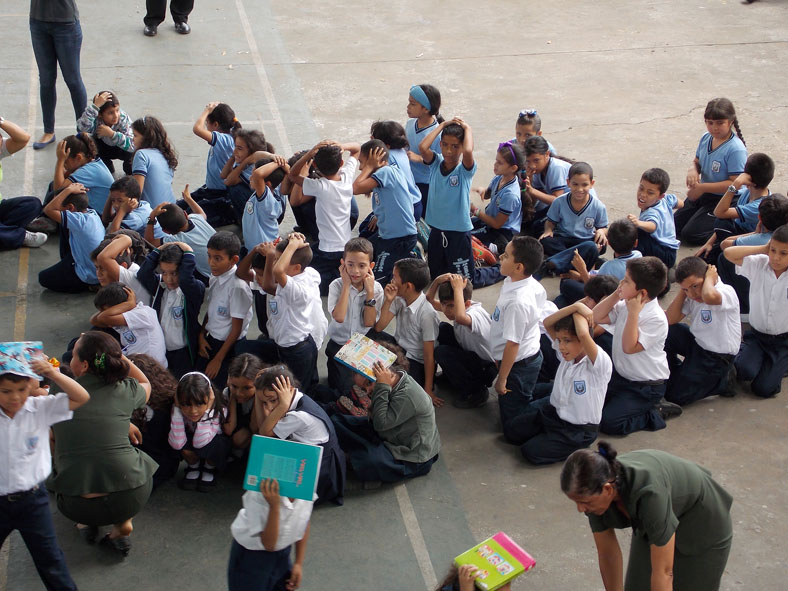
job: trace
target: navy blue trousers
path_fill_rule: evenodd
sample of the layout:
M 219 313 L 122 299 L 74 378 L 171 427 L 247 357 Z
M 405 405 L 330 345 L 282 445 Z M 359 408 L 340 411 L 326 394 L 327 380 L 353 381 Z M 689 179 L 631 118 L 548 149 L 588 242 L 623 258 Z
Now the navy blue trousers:
M 728 375 L 733 359 L 733 355 L 725 356 L 710 352 L 699 345 L 686 324 L 675 324 L 670 326 L 664 347 L 671 373 L 666 388 L 665 396 L 666 400 L 683 406 L 709 396 L 717 395 L 726 391 L 729 385 Z M 683 357 L 683 361 L 678 358 L 679 355 Z
M 660 259 L 668 268 L 672 268 L 675 264 L 677 255 L 677 249 L 670 248 L 660 243 L 654 238 L 652 234 L 640 229 L 638 231 L 638 241 L 637 248 L 643 256 L 654 256 Z
M 498 395 L 499 410 L 502 428 L 511 419 L 523 413 L 532 400 L 537 379 L 542 363 L 542 354 L 540 350 L 535 355 L 515 362 L 507 378 L 507 387 L 508 392 L 503 395 Z
M 290 558 L 291 546 L 281 550 L 270 552 L 263 550 L 248 550 L 233 540 L 227 569 L 228 585 L 228 591 L 285 591 L 291 568 Z
M 769 335 L 750 328 L 744 335 L 740 350 L 734 361 L 737 372 L 738 379 L 745 381 L 752 381 L 751 386 L 752 392 L 759 397 L 771 397 L 780 392 L 783 377 L 788 370 L 788 333 L 777 335 Z
M 388 239 L 379 238 L 379 236 L 372 241 L 374 248 L 375 262 L 374 273 L 376 280 L 384 286 L 391 282 L 394 265 L 400 259 L 411 258 L 411 253 L 415 247 L 417 242 L 417 234 L 412 235 Z
M 655 407 L 665 393 L 665 383 L 661 381 L 649 382 L 637 382 L 631 381 L 621 376 L 614 370 L 608 387 L 600 425 L 600 431 L 612 435 L 623 435 L 642 430 L 656 431 L 666 427 L 665 421 Z
M 585 262 L 588 269 L 593 269 L 600 255 L 605 249 L 599 250 L 595 242 L 566 236 L 554 236 L 541 239 L 541 243 L 545 252 L 545 265 L 557 274 L 568 272 L 572 267 L 571 262 L 574 256 L 574 252 L 576 249 Z M 534 273 L 534 277 L 539 279 L 538 273 Z
M 706 192 L 694 201 L 686 200 L 684 206 L 674 213 L 675 232 L 682 244 L 693 246 L 699 246 L 705 243 L 714 231 L 714 227 L 718 219 L 713 215 L 713 211 L 722 196 Z
M 431 278 L 435 278 L 444 273 L 455 273 L 473 279 L 474 259 L 471 247 L 471 232 L 449 231 L 432 228 L 428 239 L 427 260 Z
M 316 270 L 319 274 L 321 279 L 320 286 L 320 293 L 323 297 L 327 296 L 330 284 L 333 280 L 340 277 L 339 267 L 344 253 L 343 251 L 325 252 L 319 249 L 313 249 L 313 257 L 310 266 Z
M 329 339 L 326 344 L 325 353 L 327 360 L 327 364 L 328 384 L 330 388 L 344 395 L 349 391 L 353 384 L 353 377 L 356 372 L 335 360 L 336 353 L 340 350 L 344 343 L 341 344 Z
M 241 338 L 236 341 L 233 347 L 224 358 L 221 364 L 219 372 L 212 381 L 221 391 L 226 385 L 228 374 L 228 368 L 231 361 L 235 356 L 240 353 L 239 346 L 243 346 L 247 339 Z M 222 347 L 225 342 L 215 338 L 210 335 L 205 335 L 210 346 L 209 355 L 212 356 L 208 359 L 198 356 L 196 360 L 195 367 L 197 371 L 204 372 L 209 362 Z
M 2 199 L 0 203 L 0 249 L 13 249 L 22 247 L 26 232 L 24 228 L 41 214 L 42 204 L 38 197 L 21 197 Z
M 439 328 L 438 344 L 435 348 L 435 360 L 441 366 L 444 375 L 454 390 L 462 394 L 474 394 L 478 392 L 485 392 L 494 380 L 497 370 L 494 362 L 483 359 L 473 352 L 463 349 L 455 337 L 452 325 L 441 321 Z

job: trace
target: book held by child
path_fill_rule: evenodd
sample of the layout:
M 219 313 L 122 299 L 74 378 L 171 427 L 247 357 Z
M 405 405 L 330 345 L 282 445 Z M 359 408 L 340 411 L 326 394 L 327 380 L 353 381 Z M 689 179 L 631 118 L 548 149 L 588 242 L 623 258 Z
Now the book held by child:
M 468 564 L 474 565 L 479 569 L 475 579 L 476 586 L 485 591 L 494 591 L 535 566 L 535 561 L 528 553 L 503 532 L 498 533 L 456 557 L 454 561 L 457 567 Z
M 396 361 L 396 354 L 378 343 L 359 333 L 353 333 L 347 343 L 335 354 L 335 360 L 355 371 L 374 382 L 375 378 L 372 368 L 375 362 L 380 362 L 386 369 Z
M 254 435 L 251 444 L 243 488 L 246 490 L 259 491 L 261 480 L 274 479 L 278 481 L 280 496 L 313 501 L 316 497 L 316 491 L 322 457 L 323 448 L 320 446 L 258 435 Z

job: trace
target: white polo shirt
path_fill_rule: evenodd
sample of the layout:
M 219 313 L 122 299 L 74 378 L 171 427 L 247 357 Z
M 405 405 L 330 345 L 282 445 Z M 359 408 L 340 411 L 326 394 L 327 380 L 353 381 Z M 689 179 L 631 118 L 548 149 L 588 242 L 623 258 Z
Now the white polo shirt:
M 539 322 L 539 326 L 540 334 L 549 336 L 547 332 L 544 327 L 544 320 L 548 317 L 559 310 L 554 302 L 548 299 L 546 300 L 544 305 L 540 312 Z
M 607 389 L 612 373 L 613 364 L 610 358 L 601 347 L 597 347 L 597 355 L 594 364 L 586 355 L 578 362 L 564 360 L 559 351 L 557 339 L 552 345 L 560 361 L 554 381 L 550 402 L 561 419 L 573 424 L 580 425 L 593 424 L 597 426 L 600 422 Z
M 56 423 L 71 419 L 74 413 L 69 409 L 69 398 L 64 392 L 51 396 L 28 397 L 23 407 L 11 419 L 0 408 L 0 447 L 3 451 L 0 455 L 0 496 L 26 491 L 41 483 L 51 472 L 51 454 L 49 440 L 49 427 Z
M 205 301 L 207 305 L 208 320 L 205 327 L 208 334 L 219 341 L 225 341 L 229 335 L 232 327 L 232 318 L 244 319 L 239 339 L 246 336 L 253 313 L 253 298 L 249 284 L 236 276 L 236 265 L 218 277 L 211 275 L 205 297 Z
M 772 335 L 782 334 L 788 332 L 788 313 L 786 312 L 788 303 L 788 273 L 783 272 L 778 279 L 769 264 L 768 255 L 762 254 L 746 256 L 741 266 L 736 266 L 736 272 L 750 280 L 750 308 L 749 319 L 751 327 L 760 332 Z
M 336 181 L 323 178 L 313 179 L 308 178 L 304 179 L 302 188 L 304 195 L 314 196 L 316 220 L 319 233 L 319 250 L 323 252 L 341 252 L 351 236 L 350 219 L 351 202 L 353 195 L 352 185 L 358 166 L 358 160 L 350 156 L 339 171 L 340 180 Z
M 303 341 L 318 328 L 314 323 L 314 305 L 320 306 L 320 315 L 327 324 L 322 312 L 319 288 L 320 282 L 320 275 L 313 267 L 306 267 L 301 274 L 287 277 L 287 281 L 284 287 L 277 284 L 275 297 L 269 294 L 267 299 L 270 337 L 281 347 L 291 347 Z
M 690 318 L 690 329 L 698 344 L 705 350 L 720 354 L 735 355 L 739 350 L 741 343 L 741 326 L 739 302 L 735 290 L 718 279 L 715 287 L 722 297 L 722 303 L 718 305 L 710 305 L 686 298 L 681 309 L 682 314 Z
M 166 349 L 164 337 L 155 310 L 139 302 L 135 308 L 122 314 L 127 325 L 113 327 L 119 334 L 124 355 L 139 354 L 146 354 L 151 356 L 165 368 L 167 368 Z
M 147 306 L 151 306 L 151 296 L 136 276 L 140 268 L 137 263 L 133 263 L 127 268 L 120 266 L 119 269 L 119 282 L 123 283 L 133 291 L 137 302 L 141 302 Z
M 173 291 L 163 286 L 160 309 L 160 322 L 165 342 L 166 349 L 169 351 L 175 351 L 187 347 L 184 323 L 185 315 L 184 297 L 180 286 Z
M 360 291 L 351 285 L 349 291 L 349 300 L 344 323 L 339 323 L 331 317 L 328 328 L 328 337 L 336 343 L 343 344 L 347 342 L 353 333 L 359 333 L 366 334 L 372 327 L 365 326 L 363 317 L 365 308 L 364 303 L 367 298 L 366 292 L 362 287 Z M 342 279 L 338 278 L 330 282 L 328 296 L 328 309 L 330 315 L 338 303 L 342 290 Z M 376 301 L 375 308 L 376 312 L 375 316 L 376 320 L 379 318 L 385 292 L 379 282 L 375 281 L 373 291 L 373 297 Z
M 269 505 L 261 493 L 257 491 L 246 491 L 242 498 L 243 507 L 238 513 L 231 526 L 232 535 L 236 542 L 248 550 L 261 551 L 265 549 L 262 543 L 261 534 L 265 528 L 269 511 Z M 292 503 L 288 497 L 280 496 L 278 535 L 274 551 L 282 550 L 301 540 L 305 534 L 312 512 L 313 502 L 295 498 Z
M 645 304 L 639 315 L 638 324 L 638 342 L 645 350 L 632 354 L 623 353 L 622 343 L 624 329 L 628 315 L 626 301 L 622 300 L 615 304 L 609 315 L 611 322 L 614 326 L 612 351 L 614 368 L 625 379 L 638 382 L 647 381 L 666 380 L 669 376 L 669 371 L 664 345 L 668 330 L 668 323 L 664 312 L 655 298 Z
M 295 409 L 304 394 L 297 390 L 287 413 L 273 427 L 274 434 L 281 439 L 288 439 L 293 441 L 315 445 L 319 445 L 329 441 L 329 431 L 321 420 L 304 411 Z
M 539 319 L 547 298 L 545 290 L 539 282 L 531 277 L 514 282 L 508 276 L 503 283 L 495 309 L 491 316 L 492 322 L 490 332 L 490 349 L 494 360 L 501 361 L 506 343 L 510 341 L 518 343 L 519 347 L 515 362 L 535 355 L 540 349 L 540 340 Z
M 466 313 L 471 319 L 471 326 L 462 325 L 455 322 L 453 327 L 454 335 L 462 349 L 473 352 L 482 359 L 486 361 L 494 361 L 489 346 L 489 341 L 490 329 L 492 322 L 490 314 L 485 310 L 480 302 L 472 301 L 470 307 L 466 308 Z
M 428 341 L 435 341 L 438 335 L 439 327 L 439 318 L 437 312 L 427 300 L 426 295 L 422 293 L 409 306 L 401 296 L 397 296 L 391 304 L 390 310 L 396 317 L 396 323 L 395 338 L 398 344 L 406 350 L 408 358 L 420 363 L 424 363 L 423 342 Z

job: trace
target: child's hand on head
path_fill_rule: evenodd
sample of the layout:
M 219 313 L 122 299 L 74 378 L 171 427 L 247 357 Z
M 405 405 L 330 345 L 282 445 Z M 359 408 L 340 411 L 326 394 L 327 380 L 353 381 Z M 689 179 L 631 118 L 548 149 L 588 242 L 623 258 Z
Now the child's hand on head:
M 295 394 L 295 389 L 292 385 L 289 377 L 279 375 L 276 378 L 272 387 L 273 391 L 278 395 L 278 404 L 286 409 L 289 409 Z
M 261 481 L 260 486 L 260 491 L 270 507 L 278 506 L 280 501 L 279 486 L 277 479 L 266 479 Z
M 462 275 L 456 274 L 450 274 L 449 281 L 454 291 L 462 291 L 467 283 L 467 278 Z
M 386 367 L 379 361 L 376 361 L 373 365 L 372 369 L 376 380 L 378 383 L 385 384 L 392 387 L 397 383 L 398 379 L 397 374 Z
M 273 242 L 262 242 L 254 247 L 254 251 L 262 256 L 266 257 L 275 253 L 276 252 L 276 248 Z
M 715 265 L 708 265 L 705 275 L 705 279 L 708 279 L 712 285 L 715 285 L 718 279 L 718 273 Z
M 112 98 L 112 93 L 107 91 L 98 93 L 93 97 L 93 104 L 99 109 L 107 102 Z
M 394 300 L 397 295 L 398 290 L 396 286 L 389 282 L 384 289 L 384 297 L 385 301 L 390 302 Z
M 375 167 L 382 167 L 386 159 L 385 152 L 383 148 L 377 147 L 372 150 L 369 156 L 369 160 L 373 163 Z
M 221 103 L 217 101 L 213 101 L 208 103 L 207 103 L 205 107 L 205 110 L 211 112 Z
M 744 186 L 750 187 L 753 183 L 750 173 L 743 172 L 735 179 L 733 185 Z
M 305 237 L 302 233 L 294 232 L 288 236 L 289 241 L 287 246 L 292 247 L 296 249 L 300 248 L 306 245 L 306 241 Z
M 639 314 L 645 305 L 643 293 L 639 291 L 637 294 L 626 302 L 627 309 L 629 314 Z
M 78 183 L 73 183 L 67 187 L 63 191 L 69 194 L 82 193 L 86 193 L 90 190 L 83 185 L 84 184 Z
M 339 267 L 340 276 L 341 280 L 344 285 L 351 285 L 352 281 L 344 263 L 344 261 Z
M 66 159 L 70 156 L 70 150 L 67 146 L 65 140 L 63 140 L 58 143 L 56 151 L 56 155 L 58 160 L 62 161 Z
M 130 304 L 136 306 L 136 297 L 134 292 L 130 287 L 126 286 L 125 285 L 124 290 L 124 291 L 127 295 L 127 299 L 126 301 Z
M 592 331 L 594 327 L 593 312 L 583 301 L 579 301 L 574 304 L 575 308 L 575 312 L 584 318 L 588 322 L 589 328 Z
M 285 170 L 285 172 L 289 172 L 289 166 L 286 159 L 280 155 L 274 155 L 272 159 L 279 167 Z
M 33 371 L 35 373 L 45 378 L 50 378 L 59 373 L 59 369 L 50 364 L 46 356 L 42 355 L 42 357 L 31 360 L 30 367 Z

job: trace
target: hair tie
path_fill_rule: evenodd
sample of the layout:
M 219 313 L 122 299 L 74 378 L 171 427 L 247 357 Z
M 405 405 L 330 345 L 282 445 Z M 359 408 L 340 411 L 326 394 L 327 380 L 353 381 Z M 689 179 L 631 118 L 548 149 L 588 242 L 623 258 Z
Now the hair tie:
M 409 94 L 413 98 L 420 104 L 429 111 L 432 107 L 429 99 L 424 91 L 421 86 L 415 85 L 410 88 Z
M 99 370 L 104 370 L 106 367 L 106 353 L 101 353 L 100 355 L 96 354 L 94 361 L 94 367 Z
M 233 122 L 234 123 L 238 123 L 238 119 L 235 117 L 234 116 L 232 120 Z
M 209 380 L 208 376 L 201 372 L 196 371 L 192 371 L 185 374 L 180 378 L 179 383 L 184 380 L 187 376 L 192 375 L 198 375 L 202 377 L 207 383 L 210 389 L 211 387 L 212 389 L 212 384 L 210 378 Z
M 607 460 L 609 459 L 607 452 L 604 448 L 599 448 L 597 452 L 598 454 Z
M 498 144 L 498 151 L 504 148 L 508 148 L 514 160 L 513 164 L 519 167 L 517 157 L 514 150 L 512 146 L 512 141 L 508 141 Z
M 521 117 L 535 117 L 538 113 L 536 109 L 525 109 L 520 111 L 518 116 Z

